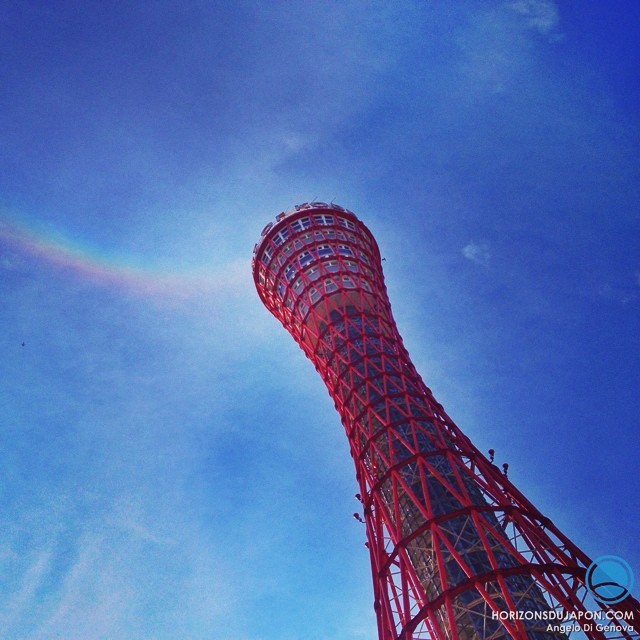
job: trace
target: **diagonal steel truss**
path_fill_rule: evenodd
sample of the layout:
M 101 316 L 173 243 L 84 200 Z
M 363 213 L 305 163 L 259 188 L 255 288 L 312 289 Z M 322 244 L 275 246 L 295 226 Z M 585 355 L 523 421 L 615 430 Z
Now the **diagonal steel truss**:
M 493 640 L 514 639 L 551 640 L 607 640 L 640 638 L 640 605 L 630 596 L 617 605 L 606 606 L 593 600 L 585 586 L 585 572 L 592 561 L 529 502 L 496 466 L 473 445 L 446 413 L 416 371 L 397 331 L 384 283 L 380 254 L 372 234 L 353 213 L 334 204 L 306 203 L 280 215 L 265 228 L 254 250 L 253 272 L 260 299 L 298 343 L 324 380 L 345 428 L 355 466 L 370 555 L 379 640 Z M 593 611 L 609 612 L 613 620 L 593 621 Z M 626 618 L 616 625 L 616 616 Z

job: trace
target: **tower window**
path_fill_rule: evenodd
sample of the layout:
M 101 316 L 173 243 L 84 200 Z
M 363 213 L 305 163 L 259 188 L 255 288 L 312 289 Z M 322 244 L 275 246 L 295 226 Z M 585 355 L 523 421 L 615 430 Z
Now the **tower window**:
M 305 272 L 305 274 L 309 280 L 314 280 L 318 278 L 320 274 L 317 266 L 313 266 Z
M 333 216 L 324 214 L 319 214 L 321 215 L 314 215 L 314 221 L 316 224 L 325 225 L 325 226 L 334 224 L 334 221 Z
M 329 260 L 324 263 L 324 265 L 327 270 L 327 271 L 334 272 L 339 270 L 339 266 L 338 261 L 334 260 Z
M 302 267 L 303 267 L 309 264 L 309 263 L 313 261 L 313 257 L 311 253 L 307 251 L 303 251 L 299 256 L 299 262 Z
M 328 280 L 325 280 L 325 291 L 328 293 L 332 292 L 337 290 L 338 287 L 334 281 L 330 279 L 326 279 Z
M 285 273 L 285 277 L 287 281 L 291 281 L 295 275 L 296 271 L 295 267 L 290 264 L 286 266 Z
M 355 230 L 355 225 L 350 221 L 340 217 L 338 217 L 337 220 L 340 225 L 346 228 L 351 230 Z
M 274 242 L 276 246 L 278 246 L 284 242 L 289 235 L 289 231 L 286 227 L 281 230 L 274 236 L 273 241 Z
M 306 229 L 310 226 L 310 217 L 305 217 L 294 221 L 291 224 L 291 229 L 294 231 L 300 231 Z

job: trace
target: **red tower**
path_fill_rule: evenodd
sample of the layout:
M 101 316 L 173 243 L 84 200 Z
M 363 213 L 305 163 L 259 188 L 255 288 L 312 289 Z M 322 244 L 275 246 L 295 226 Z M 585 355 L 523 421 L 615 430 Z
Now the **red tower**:
M 312 202 L 281 213 L 267 226 L 254 250 L 253 273 L 259 296 L 269 311 L 283 324 L 321 375 L 340 415 L 354 461 L 373 574 L 374 605 L 380 640 L 525 640 L 639 638 L 640 606 L 630 595 L 610 606 L 593 600 L 584 579 L 591 560 L 530 503 L 507 478 L 454 424 L 415 370 L 396 327 L 384 283 L 379 249 L 371 233 L 353 213 L 337 205 Z

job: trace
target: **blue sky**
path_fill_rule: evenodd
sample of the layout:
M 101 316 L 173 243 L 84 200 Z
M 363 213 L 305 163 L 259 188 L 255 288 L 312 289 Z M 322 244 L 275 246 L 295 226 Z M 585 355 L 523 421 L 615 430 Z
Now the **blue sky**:
M 222 3 L 10 2 L 0 12 L 0 407 L 0 625 L 7 640 L 110 639 L 359 640 L 376 636 L 364 527 L 354 520 L 356 486 L 344 434 L 325 389 L 292 340 L 262 307 L 251 282 L 250 254 L 263 226 L 281 210 L 310 199 L 333 200 L 356 212 L 378 238 L 397 324 L 418 369 L 451 416 L 481 449 L 495 448 L 497 462 L 509 461 L 511 480 L 591 556 L 618 554 L 640 572 L 637 530 L 640 513 L 638 433 L 640 290 L 639 175 L 639 10 L 635 2 L 577 3 L 540 0 L 431 2 L 321 2 Z

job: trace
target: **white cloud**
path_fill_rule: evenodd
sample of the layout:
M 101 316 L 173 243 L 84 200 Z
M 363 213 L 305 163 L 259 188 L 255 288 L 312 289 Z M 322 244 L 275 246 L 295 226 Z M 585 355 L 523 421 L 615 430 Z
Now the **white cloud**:
M 77 555 L 75 562 L 67 571 L 63 579 L 60 593 L 55 605 L 37 627 L 33 634 L 34 638 L 43 639 L 60 637 L 71 638 L 89 638 L 112 637 L 118 635 L 122 628 L 123 620 L 132 617 L 133 589 L 118 574 L 123 571 L 116 566 L 118 555 L 109 553 L 107 539 L 104 535 L 83 535 L 76 549 Z
M 6 629 L 26 614 L 45 578 L 50 568 L 51 560 L 51 552 L 48 550 L 33 552 L 33 558 L 24 573 L 17 592 L 12 595 L 12 596 L 3 608 L 4 612 L 0 616 L 0 625 Z
M 463 248 L 462 251 L 463 256 L 472 262 L 483 265 L 488 265 L 491 258 L 491 255 L 487 243 L 477 243 L 472 241 Z
M 139 497 L 127 496 L 118 500 L 114 508 L 113 523 L 126 535 L 144 542 L 148 542 L 157 545 L 176 545 L 176 540 L 163 532 L 159 532 L 146 522 L 147 518 L 143 510 L 142 501 Z
M 514 0 L 511 4 L 512 9 L 526 18 L 528 25 L 537 30 L 544 35 L 552 35 L 556 29 L 559 23 L 559 14 L 556 5 L 550 0 Z
M 288 152 L 297 153 L 306 148 L 311 147 L 317 143 L 317 136 L 298 133 L 284 133 L 282 136 L 282 142 L 286 151 Z
M 457 104 L 467 104 L 475 109 L 479 96 L 493 96 L 510 92 L 526 74 L 530 74 L 532 36 L 540 34 L 550 41 L 561 40 L 562 34 L 558 31 L 559 13 L 552 0 L 511 0 L 496 8 L 487 6 L 474 13 L 473 19 L 460 25 L 453 34 L 459 51 L 459 62 L 455 74 L 456 82 L 460 83 L 459 93 L 455 95 Z

